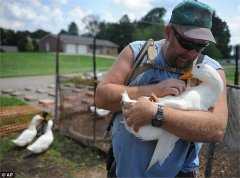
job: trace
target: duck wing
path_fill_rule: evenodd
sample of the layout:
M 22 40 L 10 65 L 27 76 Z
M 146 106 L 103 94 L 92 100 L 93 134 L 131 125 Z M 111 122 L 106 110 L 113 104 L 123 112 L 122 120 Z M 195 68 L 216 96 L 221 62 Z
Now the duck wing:
M 35 137 L 37 133 L 37 130 L 35 129 L 26 129 L 14 140 L 11 141 L 18 146 L 22 146 L 21 147 L 25 146 L 32 141 Z
M 50 131 L 41 136 L 32 144 L 27 147 L 28 150 L 34 153 L 40 153 L 48 149 L 49 145 L 50 146 L 54 139 L 52 131 Z

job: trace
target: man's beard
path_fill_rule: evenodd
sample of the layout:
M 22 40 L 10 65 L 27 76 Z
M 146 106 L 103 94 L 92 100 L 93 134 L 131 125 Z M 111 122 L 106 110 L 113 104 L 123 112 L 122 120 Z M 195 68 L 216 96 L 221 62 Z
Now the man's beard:
M 168 62 L 170 66 L 175 68 L 182 69 L 187 69 L 192 67 L 193 61 L 194 60 L 189 60 L 185 59 L 180 56 L 175 57 L 169 58 Z

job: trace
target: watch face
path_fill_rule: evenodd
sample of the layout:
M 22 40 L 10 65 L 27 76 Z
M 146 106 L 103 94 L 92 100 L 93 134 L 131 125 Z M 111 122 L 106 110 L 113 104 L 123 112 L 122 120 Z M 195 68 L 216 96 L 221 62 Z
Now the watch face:
M 161 121 L 163 119 L 163 115 L 162 111 L 158 111 L 156 115 L 156 120 Z
M 162 120 L 152 119 L 152 126 L 157 127 L 161 127 L 162 123 Z
M 163 110 L 162 106 L 158 106 L 158 108 L 157 112 L 155 116 L 152 120 L 152 126 L 158 127 L 162 126 L 164 118 L 163 114 Z

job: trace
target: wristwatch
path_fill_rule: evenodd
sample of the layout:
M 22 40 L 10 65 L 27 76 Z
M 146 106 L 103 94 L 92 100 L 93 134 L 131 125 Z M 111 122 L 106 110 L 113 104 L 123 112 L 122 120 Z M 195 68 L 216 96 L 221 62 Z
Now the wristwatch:
M 151 125 L 155 127 L 161 127 L 164 121 L 164 115 L 163 111 L 164 107 L 163 105 L 159 105 L 158 103 L 158 106 L 157 111 L 155 115 L 152 119 L 151 121 Z

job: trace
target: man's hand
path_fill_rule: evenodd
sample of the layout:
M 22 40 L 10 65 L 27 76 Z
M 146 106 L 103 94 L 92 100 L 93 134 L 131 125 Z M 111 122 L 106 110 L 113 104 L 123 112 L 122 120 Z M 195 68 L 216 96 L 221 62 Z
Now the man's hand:
M 185 91 L 186 87 L 186 85 L 184 81 L 176 79 L 166 79 L 168 80 L 164 80 L 157 84 L 156 85 L 156 89 L 155 87 L 153 92 L 159 97 L 161 97 L 165 96 L 170 95 L 176 96 L 180 94 L 184 91 Z
M 149 99 L 142 97 L 138 99 L 138 100 L 136 103 L 124 106 L 123 107 L 123 114 L 125 117 L 128 126 L 133 128 L 135 132 L 138 132 L 139 128 L 145 125 L 150 124 L 152 119 L 155 115 L 157 111 L 157 107 L 156 103 L 149 101 Z

